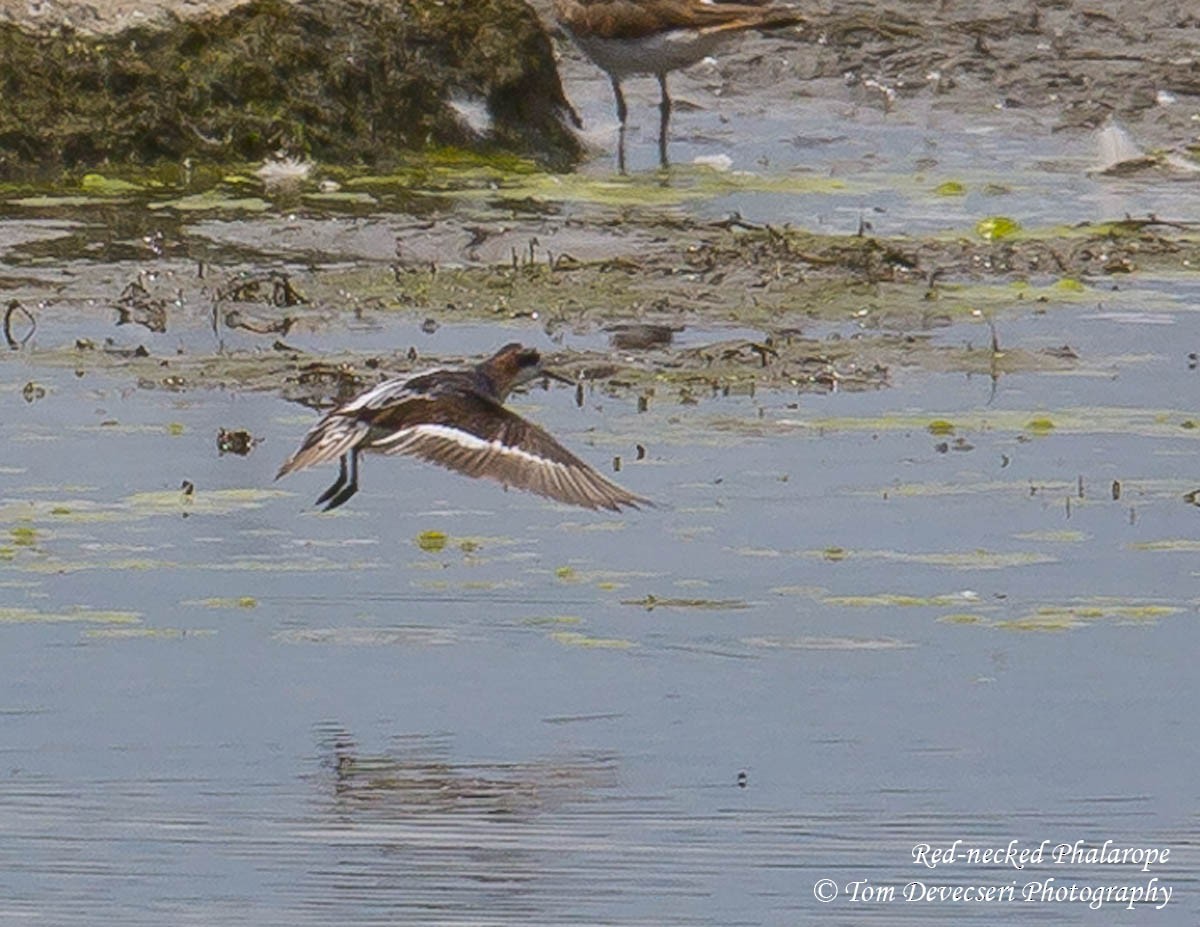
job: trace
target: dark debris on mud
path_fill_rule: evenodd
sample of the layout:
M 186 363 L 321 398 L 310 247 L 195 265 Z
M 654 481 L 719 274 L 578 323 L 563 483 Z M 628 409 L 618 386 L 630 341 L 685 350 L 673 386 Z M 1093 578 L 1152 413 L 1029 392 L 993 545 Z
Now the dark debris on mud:
M 1189 227 L 1146 219 L 1064 229 L 1059 232 L 999 241 L 821 236 L 793 229 L 714 223 L 683 224 L 640 253 L 599 260 L 392 269 L 248 270 L 212 284 L 206 276 L 156 275 L 131 282 L 114 300 L 122 321 L 146 327 L 150 347 L 79 339 L 59 350 L 21 348 L 15 323 L 37 324 L 30 309 L 11 310 L 6 332 L 11 348 L 35 351 L 43 363 L 122 371 L 144 388 L 177 391 L 200 387 L 277 391 L 290 400 L 323 408 L 385 378 L 436 364 L 467 363 L 475 358 L 420 355 L 409 344 L 374 353 L 338 349 L 338 332 L 348 320 L 368 318 L 385 330 L 389 323 L 537 322 L 547 334 L 615 332 L 628 340 L 594 352 L 565 351 L 550 359 L 555 367 L 590 388 L 688 404 L 715 395 L 773 389 L 807 392 L 876 389 L 887 384 L 897 366 L 997 375 L 1018 370 L 1066 370 L 1082 361 L 1068 344 L 1041 351 L 1004 350 L 996 331 L 1015 299 L 1013 283 L 1030 285 L 1029 298 L 1044 304 L 1119 287 L 1130 270 L 1182 270 L 1200 263 L 1200 240 Z M 160 343 L 153 335 L 172 330 L 172 316 L 207 305 L 217 339 L 238 336 L 213 353 Z M 296 330 L 329 333 L 330 351 L 303 350 L 283 338 Z M 979 338 L 948 345 L 935 332 L 957 322 L 980 324 Z M 675 335 L 686 330 L 712 333 L 713 343 L 678 346 Z M 732 327 L 761 334 L 721 339 L 720 331 Z
M 704 241 L 688 256 L 691 265 L 705 271 L 728 272 L 731 267 L 753 267 L 768 275 L 788 273 L 810 279 L 825 279 L 872 284 L 923 280 L 932 284 L 942 280 L 1025 279 L 1039 275 L 1067 276 L 1078 279 L 1125 273 L 1195 259 L 1200 247 L 1193 237 L 1200 233 L 1200 225 L 1162 221 L 1153 218 L 1129 219 L 1097 225 L 1084 223 L 1055 235 L 992 241 L 963 238 L 879 238 L 868 236 L 828 237 L 788 228 L 762 227 L 751 232 Z

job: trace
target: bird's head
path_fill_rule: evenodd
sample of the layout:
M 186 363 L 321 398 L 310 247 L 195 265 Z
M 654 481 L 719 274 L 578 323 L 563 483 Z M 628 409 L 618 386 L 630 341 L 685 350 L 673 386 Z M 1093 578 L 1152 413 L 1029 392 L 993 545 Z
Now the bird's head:
M 518 343 L 509 343 L 502 348 L 482 365 L 483 371 L 495 386 L 497 393 L 502 399 L 515 387 L 541 377 L 548 377 L 571 385 L 575 382 L 561 375 L 545 369 L 543 357 L 537 349 L 526 347 Z

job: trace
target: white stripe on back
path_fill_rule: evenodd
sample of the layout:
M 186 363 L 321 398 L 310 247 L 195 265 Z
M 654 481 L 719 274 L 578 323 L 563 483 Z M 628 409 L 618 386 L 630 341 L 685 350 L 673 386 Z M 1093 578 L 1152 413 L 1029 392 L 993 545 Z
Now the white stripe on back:
M 387 405 L 410 399 L 433 399 L 432 395 L 422 392 L 414 392 L 408 388 L 409 378 L 386 380 L 339 407 L 337 411 L 343 414 L 360 411 L 364 409 L 377 409 Z

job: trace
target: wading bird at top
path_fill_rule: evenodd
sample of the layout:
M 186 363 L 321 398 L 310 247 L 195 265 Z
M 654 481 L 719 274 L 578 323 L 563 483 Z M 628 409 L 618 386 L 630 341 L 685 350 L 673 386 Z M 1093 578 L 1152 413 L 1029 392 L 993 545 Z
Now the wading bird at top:
M 307 433 L 298 450 L 280 467 L 277 477 L 337 458 L 340 464 L 339 477 L 316 501 L 329 510 L 344 504 L 358 490 L 358 459 L 361 452 L 410 455 L 472 477 L 483 477 L 568 504 L 613 511 L 649 505 L 649 501 L 624 490 L 568 451 L 545 431 L 504 407 L 503 402 L 514 387 L 542 376 L 573 382 L 543 369 L 540 352 L 512 342 L 483 362 L 466 370 L 439 369 L 413 376 L 386 380 L 331 410 Z
M 618 169 L 625 172 L 625 137 L 627 109 L 621 86 L 622 78 L 637 74 L 656 75 L 661 89 L 659 151 L 660 164 L 667 167 L 667 142 L 671 105 L 667 84 L 667 72 L 688 67 L 713 53 L 725 39 L 747 31 L 786 27 L 803 21 L 794 9 L 761 0 L 555 0 L 555 17 L 584 53 L 611 78 L 619 122 Z

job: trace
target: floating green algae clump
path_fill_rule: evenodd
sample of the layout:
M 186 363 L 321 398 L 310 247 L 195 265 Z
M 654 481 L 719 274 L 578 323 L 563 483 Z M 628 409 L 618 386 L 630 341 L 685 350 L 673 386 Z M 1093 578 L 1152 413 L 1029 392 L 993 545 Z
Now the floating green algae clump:
M 976 233 L 985 239 L 991 241 L 1014 237 L 1021 230 L 1021 226 L 1017 221 L 1007 217 L 999 216 L 985 218 L 976 224 Z
M 429 530 L 420 533 L 416 539 L 417 546 L 422 550 L 428 552 L 439 552 L 445 549 L 447 542 L 447 535 L 441 531 Z

